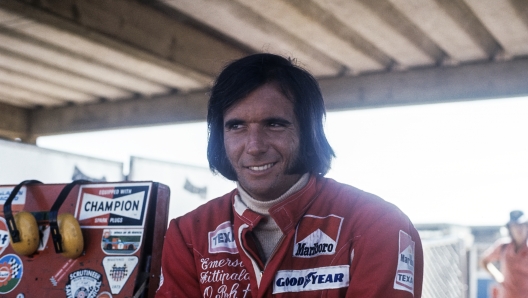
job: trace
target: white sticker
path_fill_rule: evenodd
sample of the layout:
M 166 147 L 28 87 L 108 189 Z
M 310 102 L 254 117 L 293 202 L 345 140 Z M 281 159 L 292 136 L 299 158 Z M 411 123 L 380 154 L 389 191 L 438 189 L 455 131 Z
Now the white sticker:
M 238 253 L 238 251 L 235 240 L 235 235 L 233 232 L 232 225 L 228 220 L 218 226 L 215 230 L 208 233 L 209 249 L 209 253 L 220 253 L 222 252 L 234 254 Z
M 46 246 L 49 238 L 50 232 L 50 225 L 42 226 L 39 225 L 39 229 L 41 233 L 41 237 L 38 249 L 38 251 L 42 251 L 46 249 Z
M 399 233 L 399 252 L 398 256 L 397 269 L 394 282 L 394 289 L 407 291 L 414 295 L 414 273 L 415 251 L 415 243 L 412 239 L 410 235 L 400 230 Z
M 0 217 L 0 256 L 9 245 L 10 240 L 9 239 L 9 233 L 6 221 L 3 217 Z
M 273 294 L 289 292 L 296 292 L 320 290 L 335 289 L 349 286 L 349 265 L 341 265 L 339 266 L 333 266 L 299 270 L 281 270 L 276 273 L 273 286 Z
M 138 258 L 135 256 L 123 256 L 119 257 L 105 257 L 103 260 L 103 265 L 106 275 L 107 279 L 109 283 L 112 294 L 119 294 L 123 287 L 126 283 L 134 270 L 138 262 Z
M 104 252 L 108 254 L 130 255 L 135 253 L 140 248 L 143 234 L 143 229 L 104 229 L 102 234 L 101 247 Z
M 26 197 L 27 189 L 25 186 L 22 186 L 19 191 L 17 195 L 13 198 L 12 205 L 24 205 L 26 201 Z M 14 188 L 15 187 L 0 187 L 0 204 L 3 205 L 8 198 Z
M 99 272 L 89 269 L 80 269 L 69 274 L 68 277 L 69 278 L 65 288 L 67 298 L 88 297 L 93 297 L 97 295 L 102 285 L 102 276 Z
M 117 228 L 143 228 L 150 194 L 151 183 L 129 183 L 127 184 L 101 184 L 81 185 L 76 210 L 76 215 L 82 228 L 106 228 L 110 227 Z

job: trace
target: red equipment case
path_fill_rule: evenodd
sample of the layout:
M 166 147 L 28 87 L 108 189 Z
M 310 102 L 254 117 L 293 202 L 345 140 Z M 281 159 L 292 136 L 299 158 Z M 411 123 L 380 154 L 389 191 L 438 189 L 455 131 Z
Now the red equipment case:
M 51 208 L 66 184 L 28 184 L 20 189 L 10 205 L 13 215 L 23 210 L 32 213 L 36 218 L 40 232 L 40 245 L 38 251 L 30 256 L 17 255 L 9 243 L 9 232 L 5 217 L 3 206 L 13 189 L 14 185 L 0 185 L 0 297 L 26 298 L 39 297 L 89 297 L 93 298 L 122 297 L 153 297 L 160 281 L 162 247 L 167 226 L 170 189 L 159 182 L 141 182 L 95 183 L 84 182 L 72 187 L 58 213 L 70 212 L 79 221 L 84 240 L 84 253 L 76 259 L 69 259 L 56 252 L 50 229 Z

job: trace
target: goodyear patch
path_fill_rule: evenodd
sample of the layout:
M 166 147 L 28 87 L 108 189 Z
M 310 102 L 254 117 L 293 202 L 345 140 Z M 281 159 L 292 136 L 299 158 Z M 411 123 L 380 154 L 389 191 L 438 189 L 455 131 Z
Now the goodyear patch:
M 349 265 L 342 265 L 338 266 L 323 267 L 300 270 L 282 270 L 277 272 L 274 279 L 273 290 L 273 294 L 291 292 L 296 292 L 311 291 L 333 289 L 348 287 L 350 282 L 349 271 Z
M 21 260 L 17 255 L 13 254 L 8 254 L 0 258 L 0 294 L 4 294 L 8 293 L 12 291 L 17 287 L 19 283 L 22 278 L 24 271 L 23 264 Z

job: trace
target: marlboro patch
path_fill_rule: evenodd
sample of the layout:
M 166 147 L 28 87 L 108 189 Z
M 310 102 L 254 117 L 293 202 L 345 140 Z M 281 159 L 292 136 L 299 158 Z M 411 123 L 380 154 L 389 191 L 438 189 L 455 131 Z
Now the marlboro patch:
M 394 289 L 400 290 L 407 291 L 414 295 L 414 273 L 415 251 L 415 243 L 412 239 L 410 235 L 400 230 L 399 233 L 399 252 L 398 256 L 397 269 L 394 282 Z
M 338 239 L 343 218 L 335 215 L 329 215 L 325 217 L 321 217 L 312 215 L 304 215 L 296 230 L 293 253 L 293 257 L 306 258 L 311 258 L 323 255 L 332 255 L 336 252 Z

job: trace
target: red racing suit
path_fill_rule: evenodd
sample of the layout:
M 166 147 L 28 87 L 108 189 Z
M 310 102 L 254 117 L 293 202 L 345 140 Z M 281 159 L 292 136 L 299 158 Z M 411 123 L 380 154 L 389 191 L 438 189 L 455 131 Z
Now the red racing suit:
M 284 234 L 265 265 L 258 258 L 258 244 L 252 230 L 264 217 L 247 208 L 238 198 L 236 190 L 209 202 L 181 217 L 171 220 L 166 236 L 162 258 L 162 277 L 156 297 L 359 297 L 363 298 L 376 297 L 404 298 L 421 297 L 423 272 L 423 255 L 421 243 L 418 233 L 406 215 L 395 206 L 371 194 L 327 178 L 312 176 L 306 186 L 271 208 L 269 212 Z

